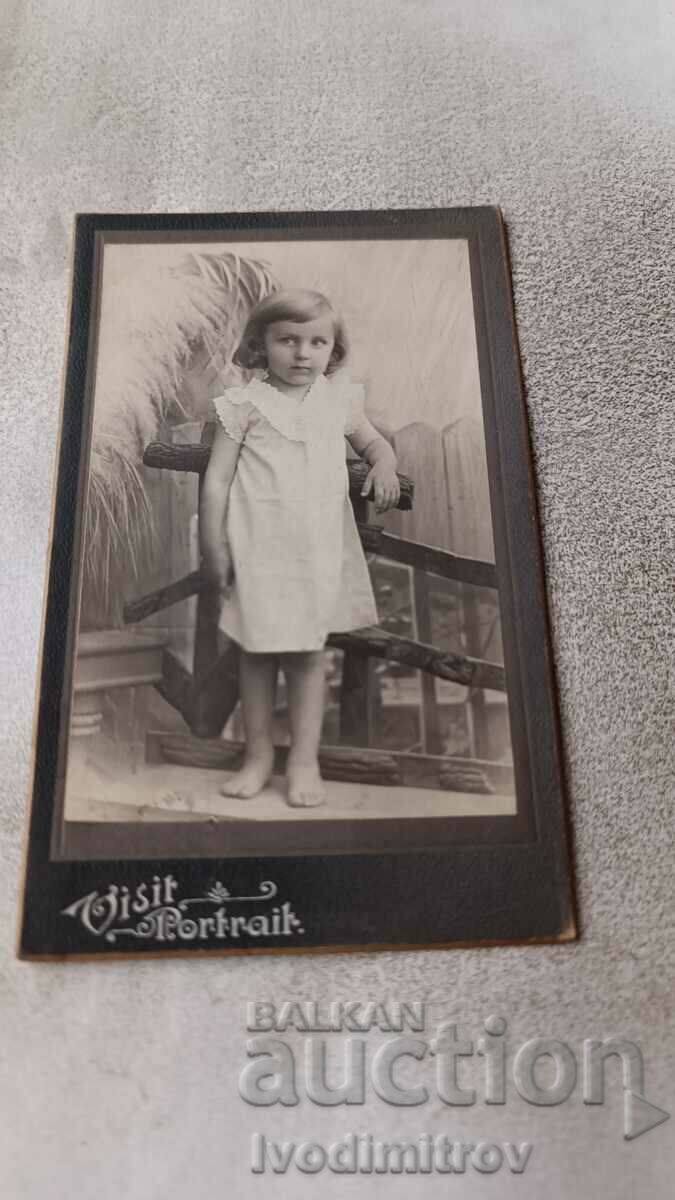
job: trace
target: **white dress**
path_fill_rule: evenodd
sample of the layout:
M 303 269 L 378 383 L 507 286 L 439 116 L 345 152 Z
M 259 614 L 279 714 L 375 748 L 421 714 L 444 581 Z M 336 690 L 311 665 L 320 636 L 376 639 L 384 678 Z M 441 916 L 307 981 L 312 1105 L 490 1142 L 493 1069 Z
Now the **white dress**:
M 231 388 L 213 402 L 225 434 L 242 445 L 227 508 L 226 528 L 234 569 L 234 587 L 221 608 L 220 627 L 248 652 L 292 652 L 322 649 L 329 632 L 348 631 L 378 622 L 371 583 L 348 494 L 345 436 L 353 432 L 363 419 L 363 388 L 337 376 L 317 378 L 302 402 L 298 401 L 256 377 L 247 386 Z

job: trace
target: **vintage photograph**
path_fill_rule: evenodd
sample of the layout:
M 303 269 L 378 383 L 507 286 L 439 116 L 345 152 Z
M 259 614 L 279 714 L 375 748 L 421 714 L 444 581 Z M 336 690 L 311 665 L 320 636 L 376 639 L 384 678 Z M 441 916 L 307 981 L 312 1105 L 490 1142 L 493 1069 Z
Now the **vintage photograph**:
M 222 821 L 228 823 L 345 821 L 345 838 L 359 846 L 359 823 L 369 820 L 498 815 L 515 812 L 513 762 L 467 240 L 392 241 L 113 242 L 103 247 L 79 614 L 63 822 Z
M 554 804 L 557 821 L 547 831 L 564 857 L 557 731 L 525 423 L 509 303 L 505 249 L 497 210 L 455 210 L 451 213 L 227 218 L 79 218 L 45 653 L 62 654 L 59 667 L 43 675 L 34 814 L 54 863 L 304 860 L 363 855 L 365 868 L 384 853 L 454 855 L 466 846 L 493 848 L 535 844 L 542 806 Z

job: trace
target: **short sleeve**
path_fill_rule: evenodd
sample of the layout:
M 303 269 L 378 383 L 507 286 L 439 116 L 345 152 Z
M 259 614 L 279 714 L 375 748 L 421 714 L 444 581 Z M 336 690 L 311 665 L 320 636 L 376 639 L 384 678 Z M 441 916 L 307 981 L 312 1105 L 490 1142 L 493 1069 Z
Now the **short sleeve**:
M 365 411 L 365 391 L 362 384 L 350 384 L 347 391 L 345 409 L 345 436 L 348 437 L 355 433 L 366 418 Z
M 242 389 L 232 388 L 213 400 L 213 404 L 218 420 L 228 437 L 240 444 L 245 440 L 250 418 L 251 406 L 242 393 Z

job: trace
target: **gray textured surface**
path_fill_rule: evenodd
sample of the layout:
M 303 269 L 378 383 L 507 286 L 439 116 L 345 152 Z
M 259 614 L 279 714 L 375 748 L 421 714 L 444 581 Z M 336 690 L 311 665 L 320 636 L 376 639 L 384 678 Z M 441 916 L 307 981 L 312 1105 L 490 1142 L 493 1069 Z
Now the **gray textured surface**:
M 1 876 L 2 968 L 2 1179 L 7 1200 L 96 1200 L 306 1194 L 311 1177 L 262 1180 L 249 1175 L 245 1143 L 251 1129 L 283 1127 L 246 1109 L 235 1093 L 243 1056 L 242 1004 L 246 998 L 378 996 L 431 999 L 475 1031 L 489 1010 L 507 1015 L 515 1040 L 549 1031 L 578 1046 L 582 1037 L 622 1033 L 644 1047 L 649 1098 L 673 1109 L 672 692 L 673 622 L 673 114 L 674 14 L 669 3 L 424 2 L 329 3 L 154 0 L 144 5 L 6 0 L 2 8 L 2 215 L 0 229 L 3 443 Z M 518 320 L 537 473 L 575 834 L 583 939 L 577 946 L 425 954 L 59 966 L 18 964 L 13 955 L 67 299 L 69 227 L 74 210 L 140 211 L 452 205 L 499 202 L 509 225 Z M 671 1124 L 627 1145 L 620 1137 L 618 1106 L 588 1111 L 577 1096 L 559 1110 L 468 1110 L 461 1127 L 536 1142 L 528 1174 L 490 1185 L 477 1175 L 456 1182 L 464 1195 L 592 1197 L 668 1197 L 675 1160 Z M 410 1195 L 407 1181 L 321 1177 L 320 1195 Z M 360 1113 L 360 1123 L 384 1135 L 394 1124 L 376 1103 Z M 447 1180 L 427 1177 L 414 1190 L 434 1198 L 446 1194 Z M 318 1132 L 316 1113 L 302 1108 L 302 1133 Z M 333 1134 L 340 1137 L 350 1123 L 331 1115 Z M 404 1124 L 409 1134 L 426 1127 L 422 1119 Z

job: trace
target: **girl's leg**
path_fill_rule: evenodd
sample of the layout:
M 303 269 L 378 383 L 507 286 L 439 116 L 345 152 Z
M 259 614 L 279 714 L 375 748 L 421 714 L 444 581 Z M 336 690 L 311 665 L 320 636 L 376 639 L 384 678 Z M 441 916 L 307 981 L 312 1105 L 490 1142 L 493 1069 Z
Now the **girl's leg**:
M 288 804 L 295 807 L 314 807 L 325 803 L 325 790 L 319 769 L 318 754 L 323 717 L 325 685 L 325 661 L 323 651 L 283 655 L 282 664 L 287 683 L 291 738 L 287 767 Z
M 278 663 L 275 656 L 248 653 L 240 650 L 240 693 L 246 737 L 246 752 L 242 769 L 222 785 L 223 794 L 244 799 L 251 798 L 262 790 L 272 774 L 274 754 L 272 730 Z

